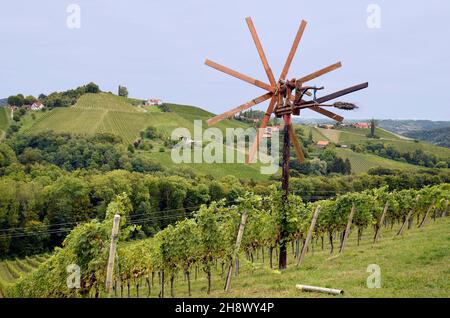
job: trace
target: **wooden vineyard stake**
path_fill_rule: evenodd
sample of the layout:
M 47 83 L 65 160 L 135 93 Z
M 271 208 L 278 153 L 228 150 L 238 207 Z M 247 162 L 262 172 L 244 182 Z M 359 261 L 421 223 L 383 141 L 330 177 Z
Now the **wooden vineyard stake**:
M 376 243 L 378 240 L 381 232 L 381 228 L 384 222 L 385 217 L 389 206 L 389 202 L 387 201 L 386 201 L 382 215 L 379 222 L 377 226 L 376 232 L 375 234 L 373 243 Z
M 429 214 L 433 208 L 435 204 L 436 200 L 437 199 L 433 199 L 433 201 L 431 205 L 429 207 L 426 213 L 418 227 L 420 228 L 424 226 L 427 220 Z
M 442 217 L 445 217 L 447 213 L 448 204 L 448 200 L 447 198 L 444 210 L 442 214 Z
M 106 289 L 107 293 L 111 293 L 112 285 L 112 279 L 114 267 L 114 263 L 116 252 L 117 240 L 117 236 L 119 228 L 120 220 L 120 215 L 116 214 L 114 217 L 112 230 L 110 248 L 108 262 L 107 266 L 106 285 Z
M 344 234 L 344 235 L 340 248 L 339 253 L 342 253 L 344 249 L 346 240 L 348 237 L 350 231 L 353 218 L 355 210 L 355 205 L 353 202 L 352 206 L 348 219 L 348 220 Z
M 413 212 L 413 209 L 415 208 L 411 208 L 407 216 L 402 224 L 402 225 L 397 235 L 402 235 L 405 228 L 406 227 Z M 419 202 L 420 195 L 417 195 L 415 201 L 417 206 L 418 200 Z
M 234 262 L 238 255 L 240 246 L 246 223 L 247 217 L 247 212 L 244 212 L 242 215 L 240 224 L 238 232 L 235 246 L 229 268 L 226 280 L 225 291 L 229 291 L 229 290 L 231 286 L 231 281 L 233 270 L 233 266 Z
M 287 259 L 286 245 L 288 236 L 287 223 L 287 211 L 289 207 L 289 172 L 290 148 L 292 143 L 300 165 L 305 161 L 301 142 L 299 141 L 291 122 L 291 115 L 300 115 L 300 110 L 307 109 L 328 117 L 338 122 L 342 122 L 344 118 L 324 108 L 325 107 L 332 107 L 343 110 L 352 110 L 358 107 L 354 103 L 338 102 L 331 104 L 322 104 L 369 87 L 367 82 L 356 85 L 316 98 L 316 92 L 324 87 L 303 86 L 308 82 L 342 67 L 341 62 L 337 62 L 312 73 L 295 78 L 287 79 L 289 70 L 306 28 L 307 22 L 302 19 L 278 80 L 274 77 L 252 19 L 247 16 L 246 21 L 258 54 L 268 79 L 268 83 L 232 69 L 207 59 L 205 60 L 205 64 L 210 67 L 262 89 L 265 90 L 265 94 L 256 97 L 245 103 L 207 120 L 208 125 L 213 125 L 223 120 L 231 118 L 240 112 L 244 111 L 265 101 L 271 100 L 262 119 L 255 139 L 249 149 L 246 163 L 254 163 L 253 158 L 257 157 L 258 147 L 265 134 L 265 130 L 273 114 L 277 118 L 283 118 L 285 126 L 284 131 L 282 173 L 283 207 L 281 207 L 281 223 L 279 237 L 279 270 L 286 269 Z M 313 96 L 312 100 L 304 100 L 303 96 Z
M 306 253 L 307 248 L 311 240 L 312 235 L 318 216 L 320 212 L 321 207 L 319 206 L 317 206 L 314 213 L 309 230 L 305 241 L 303 246 L 302 247 L 301 253 L 297 263 L 297 267 L 300 267 Z

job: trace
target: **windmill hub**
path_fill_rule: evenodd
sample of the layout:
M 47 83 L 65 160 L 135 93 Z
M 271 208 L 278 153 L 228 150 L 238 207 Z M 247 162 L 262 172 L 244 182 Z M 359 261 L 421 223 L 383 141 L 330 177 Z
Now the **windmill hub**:
M 277 87 L 274 94 L 277 96 L 277 100 L 275 108 L 275 114 L 278 119 L 283 116 L 292 115 L 299 115 L 301 107 L 307 105 L 309 108 L 312 104 L 304 101 L 303 98 L 304 95 L 309 95 L 309 96 L 313 95 L 312 103 L 318 106 L 322 106 L 316 102 L 316 91 L 324 89 L 324 87 L 308 86 L 304 86 L 302 80 L 294 78 L 286 81 L 281 80 L 277 83 Z M 311 95 L 310 91 L 314 92 Z

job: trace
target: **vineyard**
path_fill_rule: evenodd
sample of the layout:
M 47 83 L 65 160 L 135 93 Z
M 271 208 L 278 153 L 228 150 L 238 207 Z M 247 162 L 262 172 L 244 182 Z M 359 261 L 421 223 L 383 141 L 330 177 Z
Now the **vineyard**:
M 192 122 L 196 119 L 205 121 L 212 114 L 196 107 L 182 105 L 168 104 L 169 113 L 147 111 L 143 108 L 134 105 L 140 101 L 104 93 L 98 94 L 86 94 L 80 97 L 75 106 L 56 108 L 39 115 L 34 122 L 27 117 L 22 131 L 26 133 L 35 133 L 50 130 L 78 134 L 111 133 L 120 136 L 125 144 L 130 144 L 139 137 L 139 132 L 145 130 L 148 126 L 152 126 L 169 136 L 173 129 L 186 126 L 192 133 L 194 126 Z M 215 126 L 223 130 L 228 126 L 235 127 L 248 128 L 245 124 L 235 121 L 230 121 L 230 125 L 222 123 Z
M 126 194 L 119 195 L 109 204 L 104 222 L 95 220 L 77 227 L 69 235 L 61 247 L 39 268 L 6 288 L 5 295 L 13 297 L 64 297 L 85 296 L 96 297 L 107 296 L 104 289 L 110 237 L 113 217 L 117 214 L 121 215 L 120 234 L 114 272 L 114 296 L 121 297 L 176 296 L 175 292 L 182 293 L 175 283 L 184 285 L 183 295 L 199 295 L 191 289 L 201 283 L 204 296 L 214 293 L 213 287 L 223 289 L 224 275 L 232 259 L 237 232 L 243 213 L 248 215 L 239 255 L 234 262 L 237 285 L 242 273 L 261 273 L 277 269 L 276 257 L 278 252 L 282 194 L 273 188 L 272 195 L 264 197 L 248 193 L 230 205 L 222 201 L 204 205 L 190 217 L 157 233 L 154 237 L 142 240 L 128 240 L 138 224 L 154 219 L 148 216 L 144 219 L 129 219 L 131 205 Z M 395 258 L 395 246 L 402 246 L 397 250 L 399 255 L 407 255 L 410 264 L 412 253 L 420 251 L 419 244 L 406 246 L 399 239 L 407 233 L 427 227 L 434 219 L 444 223 L 435 228 L 441 232 L 441 242 L 434 236 L 429 238 L 432 249 L 423 251 L 445 264 L 448 260 L 448 216 L 449 183 L 417 190 L 403 190 L 390 193 L 385 187 L 362 192 L 345 194 L 332 199 L 305 204 L 299 196 L 289 195 L 287 216 L 290 252 L 289 276 L 295 271 L 311 271 L 311 263 L 298 264 L 300 255 L 307 251 L 306 259 L 320 258 L 313 267 L 328 254 L 327 262 L 336 258 L 337 265 L 342 264 L 348 267 L 348 257 L 358 256 L 347 245 L 357 246 L 359 253 L 369 252 L 368 245 L 383 245 L 387 253 Z M 77 264 L 82 272 L 80 289 L 68 289 L 66 285 L 67 272 L 66 267 L 70 264 Z M 308 245 L 307 239 L 313 213 L 320 205 L 320 211 Z M 437 294 L 445 292 L 445 282 L 439 281 Z M 429 260 L 418 257 L 418 261 L 429 265 Z M 417 232 L 416 243 L 420 241 L 423 232 Z M 444 265 L 439 272 L 449 270 Z M 345 246 L 345 241 L 350 234 L 349 242 Z M 158 218 L 170 218 L 169 214 Z M 291 282 L 283 280 L 283 286 Z M 443 244 L 442 250 L 435 249 Z
M 35 270 L 48 258 L 48 255 L 36 255 L 32 257 L 27 257 L 23 259 L 9 260 L 4 261 L 0 263 L 0 297 L 2 292 L 9 286 L 22 277 L 23 277 Z

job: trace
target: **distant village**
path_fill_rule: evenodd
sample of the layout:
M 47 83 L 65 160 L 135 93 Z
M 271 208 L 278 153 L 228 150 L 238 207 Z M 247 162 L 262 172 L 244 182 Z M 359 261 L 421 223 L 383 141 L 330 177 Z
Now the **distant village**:
M 318 124 L 317 127 L 320 128 L 328 129 L 343 128 L 351 128 L 366 129 L 370 128 L 370 124 L 366 122 L 358 122 L 356 123 L 351 123 L 347 124 L 343 123 L 335 124 Z

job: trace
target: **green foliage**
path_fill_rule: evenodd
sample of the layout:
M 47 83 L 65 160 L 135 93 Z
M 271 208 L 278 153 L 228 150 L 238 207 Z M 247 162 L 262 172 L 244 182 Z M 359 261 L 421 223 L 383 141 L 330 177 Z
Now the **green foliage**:
M 13 95 L 8 97 L 7 102 L 10 106 L 15 106 L 19 107 L 23 105 L 24 105 L 24 96 L 21 94 L 17 94 L 19 95 Z
M 322 200 L 304 205 L 300 197 L 289 195 L 287 205 L 283 205 L 283 194 L 273 186 L 270 198 L 265 202 L 261 196 L 248 192 L 239 197 L 234 205 L 228 207 L 224 200 L 201 206 L 192 218 L 183 220 L 168 226 L 153 237 L 135 242 L 128 241 L 136 227 L 125 227 L 126 221 L 131 216 L 132 202 L 125 194 L 116 195 L 108 206 L 105 220 L 101 222 L 95 220 L 76 227 L 64 241 L 62 248 L 58 248 L 53 256 L 36 271 L 27 276 L 20 278 L 16 284 L 7 288 L 8 296 L 28 297 L 73 296 L 86 296 L 92 291 L 98 292 L 103 290 L 108 248 L 108 240 L 114 214 L 121 214 L 122 220 L 121 239 L 118 250 L 118 267 L 115 280 L 129 281 L 131 277 L 138 278 L 151 272 L 164 272 L 170 274 L 171 279 L 179 271 L 189 272 L 193 266 L 200 266 L 211 278 L 211 269 L 215 262 L 228 263 L 233 252 L 236 235 L 242 212 L 248 213 L 248 217 L 242 247 L 248 254 L 261 247 L 274 246 L 279 240 L 281 209 L 286 208 L 289 236 L 289 240 L 296 240 L 306 235 L 314 209 L 320 204 L 321 208 L 315 231 L 315 236 L 322 236 L 327 233 L 332 237 L 335 232 L 344 231 L 351 208 L 355 208 L 353 223 L 360 231 L 377 223 L 383 206 L 388 201 L 393 211 L 387 215 L 387 222 L 393 222 L 408 213 L 407 208 L 413 207 L 418 211 L 438 202 L 438 207 L 443 207 L 442 200 L 447 200 L 450 193 L 450 184 L 443 184 L 438 186 L 427 187 L 418 191 L 410 190 L 388 193 L 386 187 L 358 193 L 351 193 L 339 196 L 333 200 Z M 79 264 L 82 275 L 82 288 L 76 291 L 68 289 L 65 285 L 66 266 L 71 263 Z M 418 193 L 421 199 L 417 205 L 413 201 Z
M 128 91 L 126 87 L 124 86 L 119 85 L 118 90 L 118 96 L 127 97 L 128 97 Z
M 397 161 L 405 162 L 416 165 L 427 167 L 436 167 L 443 168 L 450 167 L 450 158 L 441 158 L 430 152 L 427 152 L 419 148 L 412 151 L 408 151 L 402 152 L 398 150 L 395 146 L 381 142 L 369 142 L 358 146 L 362 147 L 362 151 L 375 154 L 379 156 Z

